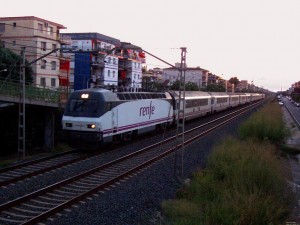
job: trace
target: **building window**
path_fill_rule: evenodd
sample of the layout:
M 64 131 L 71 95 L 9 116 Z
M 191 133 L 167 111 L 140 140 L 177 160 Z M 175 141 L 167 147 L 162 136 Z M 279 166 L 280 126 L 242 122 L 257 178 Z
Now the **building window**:
M 0 32 L 5 32 L 5 23 L 0 23 Z
M 40 78 L 40 85 L 45 87 L 46 86 L 46 82 L 45 78 L 41 77 L 43 78 Z
M 16 45 L 16 41 L 13 41 L 12 44 L 14 47 Z
M 46 60 L 41 60 L 41 69 L 46 69 Z
M 55 78 L 51 78 L 51 87 L 56 87 L 56 79 Z
M 110 70 L 108 70 L 108 77 L 110 77 Z
M 52 44 L 52 50 L 54 50 L 58 47 L 57 46 L 56 44 Z
M 115 66 L 116 62 L 116 59 L 114 57 L 113 59 L 113 63 Z
M 53 27 L 48 27 L 47 30 L 49 35 L 53 35 Z
M 38 24 L 38 30 L 41 32 L 43 32 L 43 24 L 39 23 Z
M 45 51 L 46 49 L 46 42 L 41 42 L 41 50 Z
M 13 23 L 13 27 L 15 30 L 16 26 L 16 22 Z
M 51 64 L 51 70 L 56 70 L 56 61 L 52 61 Z
M 111 57 L 109 57 L 108 60 L 108 64 L 111 64 Z
M 115 71 L 111 72 L 114 74 L 112 76 L 114 79 L 115 75 Z

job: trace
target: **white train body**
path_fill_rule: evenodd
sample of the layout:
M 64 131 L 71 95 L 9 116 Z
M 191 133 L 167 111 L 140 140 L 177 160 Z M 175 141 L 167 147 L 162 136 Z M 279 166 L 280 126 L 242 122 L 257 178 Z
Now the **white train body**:
M 175 122 L 178 117 L 178 111 L 179 91 L 160 93 L 144 92 L 140 93 L 128 92 L 113 92 L 109 90 L 98 88 L 91 88 L 73 92 L 67 102 L 62 120 L 62 127 L 66 134 L 66 138 L 70 140 L 78 140 L 91 143 L 101 143 L 110 142 L 114 140 L 125 140 L 133 136 L 156 129 L 166 127 Z M 214 93 L 195 91 L 185 91 L 185 101 L 181 101 L 181 111 L 185 107 L 184 111 L 186 120 L 193 119 L 205 115 L 262 99 L 265 95 L 256 93 L 246 94 L 232 94 L 212 92 Z M 180 119 L 184 116 L 180 114 Z
M 63 130 L 67 131 L 70 139 L 80 139 L 93 142 L 106 142 L 111 141 L 113 137 L 122 139 L 134 134 L 142 133 L 146 131 L 153 130 L 162 124 L 167 125 L 171 124 L 173 121 L 173 107 L 170 100 L 170 96 L 166 94 L 152 94 L 152 98 L 144 93 L 119 93 L 119 95 L 128 95 L 124 97 L 132 97 L 133 95 L 146 98 L 126 100 L 127 99 L 121 100 L 118 96 L 118 94 L 105 89 L 96 89 L 89 89 L 73 92 L 66 106 L 62 121 Z

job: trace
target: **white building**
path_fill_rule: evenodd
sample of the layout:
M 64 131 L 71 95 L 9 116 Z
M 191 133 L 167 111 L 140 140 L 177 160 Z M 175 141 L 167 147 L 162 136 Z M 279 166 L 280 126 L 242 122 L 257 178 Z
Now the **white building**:
M 185 73 L 185 83 L 189 82 L 194 83 L 200 88 L 202 87 L 202 78 L 205 73 L 208 70 L 202 69 L 199 67 L 192 68 L 187 67 Z M 168 83 L 170 85 L 174 82 L 178 80 L 180 80 L 180 70 L 176 68 L 172 67 L 168 68 L 163 69 L 162 78 L 162 82 Z
M 122 43 L 117 39 L 113 38 L 97 33 L 65 33 L 65 35 L 72 38 L 71 45 L 64 49 L 65 54 L 69 54 L 71 59 L 71 71 L 73 70 L 74 89 L 76 90 L 96 85 L 105 85 L 118 87 L 121 89 L 129 91 L 136 91 L 142 87 L 142 65 L 145 57 L 143 53 L 128 48 L 122 49 Z M 134 48 L 139 48 L 136 46 L 130 45 Z M 88 53 L 91 57 L 86 57 Z

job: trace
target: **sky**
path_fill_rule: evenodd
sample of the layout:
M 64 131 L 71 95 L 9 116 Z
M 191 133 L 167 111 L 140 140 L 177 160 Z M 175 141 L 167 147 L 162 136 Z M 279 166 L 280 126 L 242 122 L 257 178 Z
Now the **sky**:
M 47 1 L 31 0 L 21 1 L 2 1 L 1 6 L 1 17 L 28 16 L 35 16 L 64 25 L 67 29 L 61 31 L 62 33 L 75 32 L 97 32 L 118 39 L 123 42 L 129 42 L 140 47 L 171 64 L 181 61 L 181 47 L 187 47 L 186 62 L 188 67 L 200 67 L 227 80 L 233 77 L 243 80 L 253 81 L 254 85 L 273 91 L 284 91 L 300 80 L 300 0 L 187 0 L 183 1 L 175 0 L 105 0 L 89 0 L 85 1 L 55 0 Z M 147 54 L 146 63 L 148 69 L 156 67 L 165 68 L 169 66 Z

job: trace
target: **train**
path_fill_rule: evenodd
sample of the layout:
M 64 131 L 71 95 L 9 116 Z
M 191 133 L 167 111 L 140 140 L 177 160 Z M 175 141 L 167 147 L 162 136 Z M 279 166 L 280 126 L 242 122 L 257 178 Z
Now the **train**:
M 265 94 L 259 93 L 227 93 L 213 92 L 191 91 L 185 91 L 184 94 L 185 101 L 183 101 L 183 92 L 176 91 L 156 92 L 117 92 L 100 87 L 96 87 L 75 91 L 71 93 L 66 104 L 62 118 L 62 128 L 65 138 L 72 143 L 79 143 L 90 144 L 96 146 L 101 146 L 106 143 L 111 143 L 130 140 L 138 135 L 151 131 L 160 130 L 175 124 L 178 119 L 190 120 L 230 108 L 260 100 L 265 98 Z

